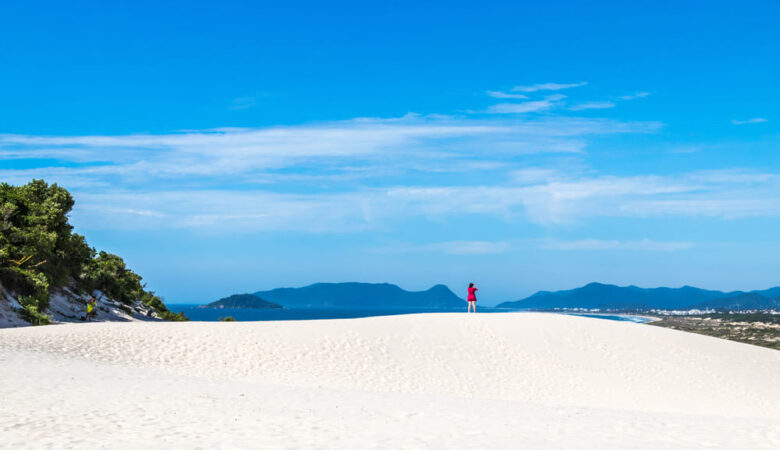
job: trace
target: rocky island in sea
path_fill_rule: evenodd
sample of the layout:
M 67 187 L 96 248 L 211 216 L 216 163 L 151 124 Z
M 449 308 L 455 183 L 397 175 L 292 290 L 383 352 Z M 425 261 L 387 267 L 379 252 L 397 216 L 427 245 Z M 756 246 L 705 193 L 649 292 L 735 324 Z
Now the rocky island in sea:
M 218 308 L 216 309 L 233 308 L 262 309 L 281 309 L 284 307 L 276 303 L 270 302 L 251 294 L 235 294 L 199 307 L 202 308 Z

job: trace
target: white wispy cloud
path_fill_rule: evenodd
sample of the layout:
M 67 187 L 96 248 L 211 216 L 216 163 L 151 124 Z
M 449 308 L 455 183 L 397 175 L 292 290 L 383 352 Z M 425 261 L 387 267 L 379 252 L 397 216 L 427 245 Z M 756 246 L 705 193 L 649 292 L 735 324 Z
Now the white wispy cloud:
M 472 164 L 489 162 L 495 164 L 519 154 L 584 152 L 587 137 L 602 134 L 654 132 L 661 125 L 653 122 L 626 122 L 598 119 L 593 120 L 561 117 L 536 120 L 504 119 L 478 119 L 409 116 L 396 119 L 365 119 L 300 126 L 194 131 L 155 135 L 79 136 L 48 136 L 0 135 L 0 159 L 38 158 L 83 164 L 75 167 L 54 166 L 30 169 L 0 170 L 3 179 L 24 180 L 34 177 L 68 181 L 77 185 L 131 183 L 155 180 L 184 182 L 198 176 L 198 183 L 226 181 L 234 183 L 242 177 L 252 178 L 252 183 L 264 182 L 265 177 L 281 177 L 270 173 L 292 167 L 310 167 L 287 176 L 336 176 L 354 178 L 362 173 L 366 176 L 389 171 L 412 170 L 416 167 L 450 171 Z
M 533 92 L 547 90 L 559 90 L 572 88 L 584 86 L 588 84 L 587 82 L 579 82 L 577 83 L 570 83 L 566 84 L 556 83 L 543 83 L 525 86 L 516 86 L 511 89 L 511 91 L 516 92 Z
M 527 99 L 528 97 L 522 94 L 516 94 L 508 93 L 500 91 L 486 91 L 486 93 L 489 97 L 505 99 Z
M 661 123 L 567 117 L 563 108 L 542 117 L 409 115 L 397 118 L 367 118 L 293 126 L 186 131 L 155 135 L 59 136 L 0 135 L 0 160 L 41 158 L 48 167 L 12 168 L 13 164 L 0 166 L 0 179 L 17 185 L 39 177 L 72 189 L 78 201 L 73 216 L 80 228 L 195 228 L 203 230 L 294 230 L 310 232 L 346 232 L 389 227 L 400 221 L 425 220 L 444 221 L 469 216 L 489 217 L 506 223 L 528 221 L 547 227 L 580 223 L 594 217 L 648 217 L 671 216 L 732 218 L 780 216 L 780 174 L 747 170 L 702 171 L 670 175 L 600 176 L 594 169 L 582 166 L 590 142 L 598 137 L 627 133 L 652 133 L 663 127 Z M 481 240 L 438 251 L 497 251 L 505 247 L 490 245 Z M 557 102 L 565 98 L 557 94 L 541 101 Z M 577 160 L 569 165 L 560 162 L 565 158 Z
M 558 179 L 546 178 L 538 183 L 520 186 L 507 184 L 494 186 L 430 188 L 397 188 L 387 194 L 409 208 L 433 215 L 464 214 L 486 214 L 509 220 L 526 219 L 545 225 L 551 225 L 576 222 L 595 217 L 648 217 L 671 216 L 735 218 L 746 217 L 780 217 L 780 200 L 774 194 L 780 187 L 780 174 L 739 171 L 721 171 L 716 174 L 697 172 L 673 176 L 570 176 Z
M 560 180 L 564 178 L 563 174 L 556 168 L 533 167 L 529 167 L 516 170 L 512 172 L 512 177 L 515 182 L 522 185 L 531 185 Z
M 666 150 L 670 153 L 677 154 L 685 154 L 701 152 L 706 146 L 699 144 L 694 144 L 692 145 L 688 144 L 683 145 L 676 145 Z
M 563 95 L 558 94 L 556 95 L 551 95 L 542 100 L 524 102 L 520 103 L 503 103 L 489 106 L 486 111 L 487 113 L 494 114 L 514 114 L 548 110 L 558 105 L 560 100 L 561 100 L 567 97 Z
M 312 232 L 351 232 L 364 230 L 372 226 L 371 209 L 380 205 L 368 205 L 364 211 L 360 204 L 366 200 L 358 193 L 340 193 L 324 195 L 279 193 L 261 190 L 194 190 L 129 192 L 120 190 L 114 190 L 98 193 L 81 192 L 72 219 L 75 224 L 84 229 L 194 229 L 218 231 L 229 230 L 236 232 L 259 232 L 281 230 Z
M 74 214 L 74 222 L 85 228 L 195 228 L 250 231 L 291 230 L 314 232 L 345 232 L 384 228 L 401 222 L 423 218 L 438 221 L 468 216 L 484 216 L 510 222 L 527 220 L 546 226 L 577 223 L 594 217 L 713 217 L 729 219 L 748 217 L 780 217 L 780 200 L 775 194 L 780 188 L 780 174 L 722 171 L 718 173 L 698 172 L 674 176 L 590 177 L 579 174 L 557 177 L 554 173 L 538 174 L 535 182 L 507 182 L 489 185 L 465 186 L 409 186 L 363 187 L 347 191 L 298 194 L 258 189 L 226 190 L 151 190 L 135 193 L 110 188 L 102 192 L 80 191 Z
M 452 255 L 486 255 L 499 254 L 536 247 L 545 250 L 568 251 L 629 251 L 652 252 L 669 252 L 685 250 L 695 247 L 695 243 L 688 241 L 661 241 L 644 238 L 645 239 L 633 240 L 589 239 L 569 240 L 547 239 L 532 239 L 517 241 L 504 240 L 494 241 L 453 241 L 415 244 L 407 243 L 395 243 L 372 249 L 372 251 L 383 253 L 438 253 Z
M 490 216 L 503 221 L 529 221 L 546 226 L 581 222 L 593 217 L 643 217 L 672 216 L 734 218 L 780 216 L 780 174 L 747 170 L 702 171 L 672 175 L 599 176 L 587 170 L 561 170 L 559 162 L 530 166 L 517 156 L 533 154 L 582 154 L 592 136 L 622 133 L 650 133 L 660 129 L 661 124 L 554 116 L 535 120 L 408 116 L 396 119 L 359 119 L 306 126 L 208 130 L 155 135 L 84 136 L 38 136 L 0 135 L 0 159 L 34 157 L 82 163 L 76 165 L 0 170 L 1 180 L 18 184 L 40 177 L 72 189 L 79 200 L 73 217 L 82 228 L 141 227 L 265 230 L 288 229 L 314 232 L 379 229 L 392 222 L 421 218 L 440 220 L 467 215 Z M 457 182 L 467 173 L 486 176 L 466 184 Z
M 751 124 L 764 123 L 768 121 L 766 118 L 762 118 L 758 117 L 759 118 L 752 118 L 744 120 L 737 120 L 735 119 L 730 122 L 734 125 L 740 125 Z
M 383 246 L 372 250 L 382 253 L 438 253 L 452 255 L 484 255 L 505 253 L 513 249 L 513 243 L 509 241 L 448 241 L 446 242 L 424 243 L 419 244 L 401 243 L 396 243 Z
M 207 188 L 208 182 L 175 183 L 171 188 L 153 178 L 139 178 L 136 184 L 123 187 L 107 179 L 98 187 L 77 181 L 88 179 L 89 175 L 78 173 L 67 178 L 45 177 L 48 181 L 58 182 L 73 190 L 78 200 L 73 215 L 74 222 L 82 229 L 149 229 L 194 228 L 206 230 L 238 230 L 249 232 L 288 230 L 311 232 L 348 232 L 374 229 L 378 230 L 411 220 L 447 221 L 469 216 L 491 217 L 504 222 L 530 221 L 546 227 L 580 223 L 594 217 L 708 217 L 730 219 L 750 217 L 780 217 L 780 174 L 740 170 L 708 171 L 675 175 L 619 176 L 590 176 L 585 172 L 557 171 L 553 168 L 536 167 L 516 170 L 510 177 L 496 177 L 495 182 L 472 185 L 402 185 L 370 186 L 351 182 L 338 191 L 307 188 L 305 193 L 279 191 L 280 186 L 240 184 L 238 190 L 221 187 Z M 0 171 L 3 181 L 21 183 L 29 181 L 29 172 L 15 180 L 7 175 L 10 171 Z M 300 185 L 295 182 L 286 189 L 301 191 Z
M 99 168 L 74 168 L 65 171 L 108 171 L 123 176 L 138 174 L 145 176 L 221 176 L 289 166 L 312 160 L 321 161 L 360 157 L 377 158 L 390 153 L 399 158 L 404 154 L 431 154 L 437 152 L 431 142 L 462 138 L 463 144 L 485 135 L 510 137 L 517 135 L 516 131 L 506 123 L 462 122 L 444 119 L 433 120 L 411 118 L 402 120 L 363 119 L 310 126 L 245 129 L 211 130 L 157 135 L 44 137 L 11 135 L 0 135 L 0 157 L 8 159 L 37 157 L 77 162 L 95 162 L 110 163 Z
M 568 108 L 573 111 L 578 111 L 592 109 L 606 109 L 616 107 L 615 103 L 607 101 L 600 101 L 596 102 L 588 102 L 575 105 Z
M 650 95 L 650 93 L 646 92 L 639 92 L 632 94 L 618 97 L 622 100 L 626 100 L 627 101 L 646 97 Z
M 444 253 L 459 255 L 497 254 L 500 253 L 505 253 L 511 249 L 511 243 L 507 241 L 454 241 L 441 244 L 434 244 L 441 248 Z
M 553 250 L 572 251 L 612 251 L 616 250 L 633 251 L 678 251 L 692 248 L 695 244 L 691 242 L 681 241 L 655 241 L 648 239 L 644 239 L 636 241 L 604 240 L 588 239 L 583 240 L 563 241 L 550 240 L 542 243 L 541 248 Z

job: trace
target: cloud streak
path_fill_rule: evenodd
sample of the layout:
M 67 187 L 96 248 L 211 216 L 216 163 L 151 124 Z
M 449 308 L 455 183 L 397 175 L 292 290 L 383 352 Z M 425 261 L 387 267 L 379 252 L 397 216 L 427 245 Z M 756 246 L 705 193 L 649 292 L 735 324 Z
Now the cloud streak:
M 753 124 L 764 123 L 768 121 L 766 118 L 762 118 L 758 117 L 760 118 L 752 118 L 745 120 L 737 120 L 735 119 L 730 122 L 734 125 L 738 125 Z
M 0 179 L 20 184 L 34 177 L 60 183 L 73 190 L 79 200 L 73 216 L 81 228 L 153 228 L 240 229 L 249 232 L 284 230 L 338 233 L 391 227 L 395 223 L 422 220 L 445 221 L 467 216 L 486 217 L 509 223 L 527 221 L 546 227 L 581 223 L 595 217 L 652 217 L 669 216 L 731 218 L 780 216 L 780 174 L 742 170 L 694 172 L 672 175 L 599 176 L 582 169 L 564 170 L 559 163 L 529 165 L 522 159 L 530 155 L 586 155 L 588 142 L 596 136 L 629 133 L 653 133 L 662 126 L 657 123 L 552 116 L 542 119 L 448 117 L 411 115 L 392 119 L 364 119 L 289 127 L 208 130 L 154 135 L 85 136 L 0 135 L 0 157 L 7 159 L 32 157 L 83 164 L 0 170 Z
M 575 105 L 569 108 L 572 111 L 579 111 L 593 109 L 606 109 L 615 107 L 616 105 L 615 103 L 607 101 L 602 101 L 598 102 L 588 102 Z
M 528 96 L 521 94 L 516 94 L 508 93 L 500 91 L 486 91 L 486 95 L 490 97 L 504 99 L 527 99 Z
M 556 83 L 545 83 L 523 86 L 516 86 L 511 89 L 511 91 L 516 92 L 533 92 L 550 90 L 554 91 L 573 88 L 584 86 L 588 84 L 587 82 L 579 82 L 577 83 L 570 83 L 566 84 Z
M 342 192 L 289 193 L 258 189 L 230 190 L 149 190 L 142 192 L 126 192 L 114 190 L 98 193 L 80 192 L 73 220 L 83 228 L 134 229 L 185 228 L 255 232 L 278 230 L 341 233 L 391 228 L 420 219 L 434 221 L 460 220 L 465 217 L 486 217 L 508 223 L 530 221 L 545 227 L 569 226 L 598 217 L 646 218 L 651 217 L 711 217 L 725 219 L 752 217 L 780 217 L 780 201 L 775 194 L 780 188 L 780 174 L 739 171 L 697 172 L 675 176 L 565 176 L 551 172 L 537 175 L 531 182 L 468 186 L 405 186 L 367 187 Z M 478 249 L 463 244 L 462 249 Z
M 0 135 L 0 160 L 25 160 L 25 168 L 1 168 L 0 179 L 18 184 L 40 177 L 72 189 L 78 200 L 73 218 L 80 228 L 238 230 L 251 233 L 278 230 L 337 233 L 387 229 L 417 221 L 445 222 L 470 217 L 513 223 L 529 222 L 544 227 L 572 226 L 599 217 L 647 217 L 670 216 L 731 218 L 780 216 L 780 200 L 776 200 L 780 177 L 776 173 L 733 170 L 683 173 L 674 175 L 600 175 L 585 164 L 591 142 L 604 136 L 657 132 L 661 123 L 573 117 L 562 106 L 565 96 L 556 93 L 539 100 L 493 105 L 492 115 L 443 116 L 410 114 L 395 118 L 366 118 L 299 125 L 256 128 L 226 128 L 151 134 L 64 136 Z M 497 252 L 507 247 L 489 245 L 483 239 L 435 249 L 442 252 Z M 565 89 L 562 84 L 533 85 L 534 90 Z M 547 111 L 544 115 L 520 115 L 532 111 Z M 28 161 L 42 161 L 37 167 Z
M 603 240 L 591 239 L 583 239 L 585 240 L 563 241 L 547 241 L 541 245 L 542 248 L 551 250 L 572 251 L 658 251 L 664 252 L 685 250 L 694 247 L 695 243 L 682 241 L 655 241 L 648 239 L 644 239 L 636 241 Z
M 645 98 L 651 94 L 647 92 L 638 92 L 634 94 L 621 96 L 619 97 L 621 100 L 628 101 L 641 98 Z
M 398 243 L 387 245 L 374 250 L 381 253 L 428 253 L 452 255 L 488 255 L 505 253 L 513 249 L 513 244 L 509 241 L 449 241 L 447 242 L 424 243 L 420 244 Z
M 559 105 L 559 101 L 567 97 L 563 95 L 551 95 L 542 100 L 524 102 L 520 103 L 503 103 L 490 106 L 486 111 L 488 114 L 517 114 L 548 110 Z
M 9 180 L 27 180 L 33 176 L 65 180 L 80 186 L 93 181 L 94 185 L 124 183 L 134 184 L 152 180 L 183 183 L 198 176 L 198 183 L 227 181 L 234 183 L 242 177 L 252 178 L 252 183 L 264 182 L 264 177 L 281 177 L 288 168 L 295 168 L 298 176 L 338 175 L 353 178 L 361 173 L 368 175 L 389 170 L 408 171 L 416 168 L 439 168 L 443 171 L 488 160 L 493 164 L 520 154 L 583 152 L 584 137 L 602 134 L 643 133 L 656 131 L 660 125 L 652 122 L 627 122 L 570 118 L 556 118 L 537 120 L 428 117 L 411 115 L 396 119 L 361 119 L 312 125 L 250 129 L 219 129 L 155 135 L 83 136 L 46 136 L 0 135 L 0 159 L 39 159 L 66 162 L 70 164 L 30 169 L 0 170 L 0 175 Z

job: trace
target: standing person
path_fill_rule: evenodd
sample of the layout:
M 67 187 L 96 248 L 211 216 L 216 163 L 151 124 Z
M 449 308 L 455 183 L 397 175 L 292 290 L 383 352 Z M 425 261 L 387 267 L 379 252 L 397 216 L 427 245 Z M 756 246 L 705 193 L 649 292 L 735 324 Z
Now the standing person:
M 475 314 L 476 312 L 476 297 L 475 293 L 479 289 L 474 286 L 474 283 L 469 283 L 467 301 L 468 299 L 468 307 L 467 312 L 470 313 L 472 309 Z
M 86 321 L 90 321 L 93 316 L 96 316 L 96 297 L 92 296 L 86 305 Z

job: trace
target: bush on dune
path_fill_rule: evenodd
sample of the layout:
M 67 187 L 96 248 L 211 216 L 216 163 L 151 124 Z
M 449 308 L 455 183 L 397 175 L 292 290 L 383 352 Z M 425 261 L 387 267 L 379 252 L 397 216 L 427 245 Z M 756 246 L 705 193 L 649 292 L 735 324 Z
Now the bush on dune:
M 19 301 L 22 308 L 19 312 L 19 315 L 28 322 L 34 325 L 46 325 L 50 323 L 50 319 L 48 315 L 42 313 L 38 310 L 38 306 L 35 305 L 36 301 L 28 297 L 20 296 Z
M 50 185 L 42 180 L 34 180 L 24 186 L 12 186 L 6 183 L 0 183 L 0 284 L 18 297 L 23 309 L 20 313 L 24 319 L 34 324 L 48 323 L 48 317 L 41 313 L 49 307 L 49 299 L 53 289 L 67 287 L 82 293 L 97 291 L 127 306 L 139 301 L 156 311 L 159 316 L 168 320 L 187 320 L 183 315 L 170 312 L 159 297 L 146 290 L 141 277 L 127 268 L 121 257 L 102 251 L 98 253 L 87 244 L 84 237 L 73 232 L 67 216 L 75 202 L 68 191 L 55 184 Z

